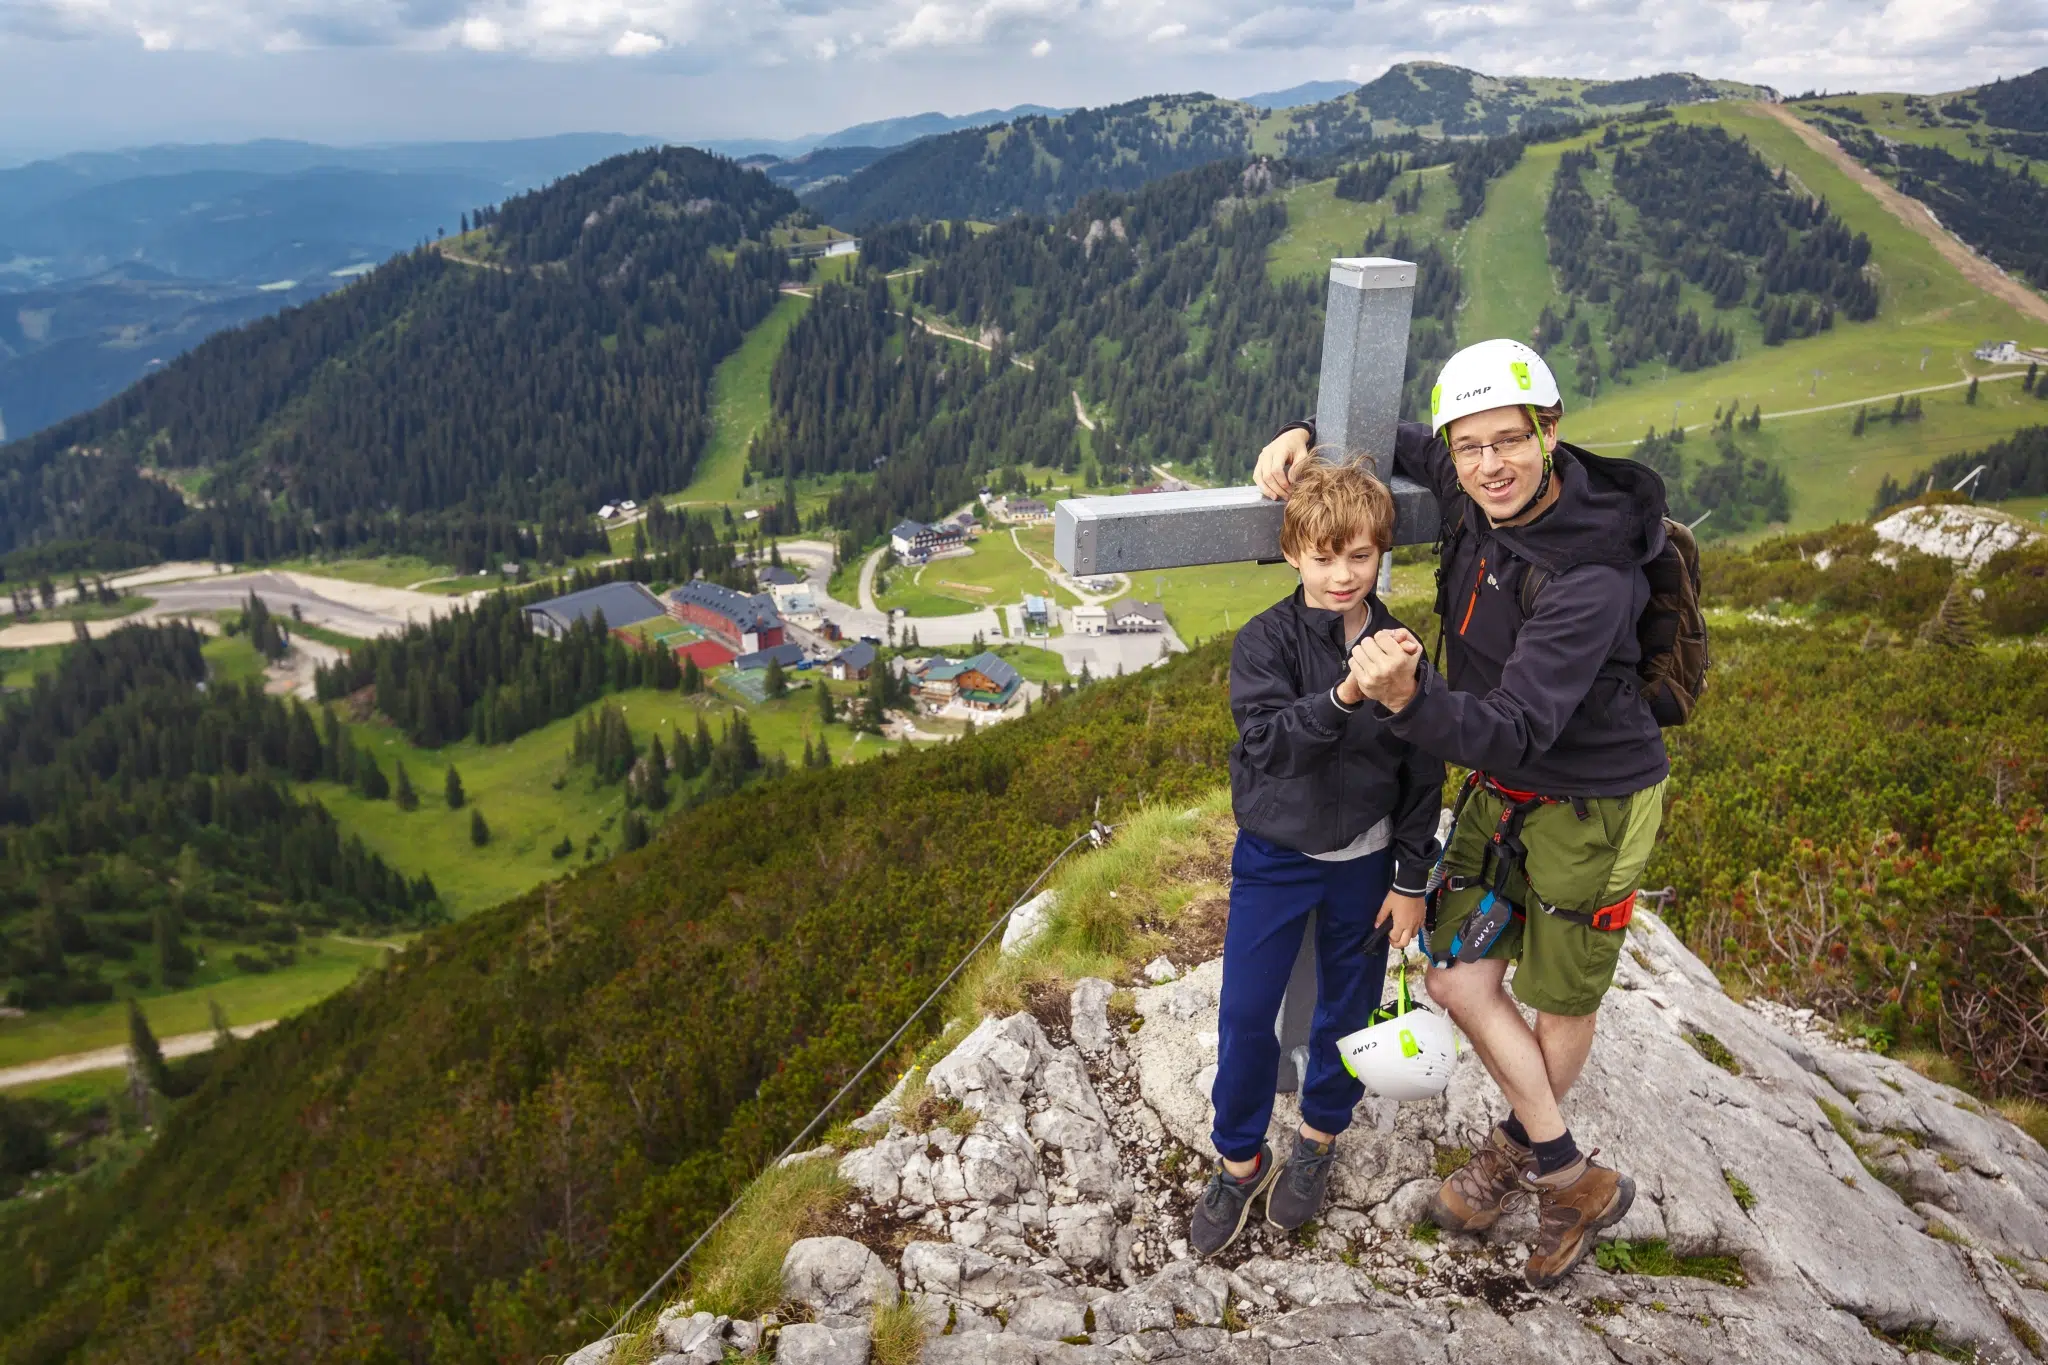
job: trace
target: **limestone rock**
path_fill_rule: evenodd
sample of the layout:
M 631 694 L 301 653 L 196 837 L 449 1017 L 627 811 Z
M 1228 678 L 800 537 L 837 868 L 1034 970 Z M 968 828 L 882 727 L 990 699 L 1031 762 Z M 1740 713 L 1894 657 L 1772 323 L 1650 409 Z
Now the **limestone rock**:
M 1108 981 L 1079 982 L 1070 996 L 1072 1046 L 1055 1046 L 1030 1013 L 983 1021 L 926 1075 L 933 1091 L 975 1111 L 970 1121 L 912 1134 L 889 1105 L 874 1111 L 876 1141 L 838 1162 L 857 1195 L 845 1209 L 850 1235 L 799 1241 L 784 1262 L 785 1288 L 818 1319 L 781 1330 L 780 1361 L 864 1360 L 870 1308 L 904 1291 L 927 1326 L 926 1365 L 1125 1365 L 1131 1361 L 1261 1365 L 1532 1363 L 1878 1365 L 1910 1358 L 1893 1340 L 1931 1339 L 2002 1365 L 2034 1360 L 2026 1343 L 2048 1338 L 2048 1153 L 2005 1120 L 1888 1058 L 1836 1041 L 1808 1009 L 1736 1001 L 1655 916 L 1639 912 L 1601 1014 L 1597 1045 L 1566 1107 L 1576 1136 L 1638 1182 L 1636 1205 L 1609 1237 L 1664 1241 L 1675 1254 L 1739 1266 L 1746 1285 L 1603 1271 L 1591 1260 L 1555 1291 L 1531 1293 L 1520 1276 L 1534 1216 L 1517 1212 L 1483 1236 L 1411 1236 L 1441 1176 L 1485 1136 L 1506 1105 L 1468 1049 L 1442 1098 L 1397 1106 L 1367 1097 L 1338 1147 L 1329 1200 L 1313 1237 L 1279 1238 L 1256 1217 L 1238 1245 L 1214 1262 L 1189 1260 L 1186 1217 L 1206 1178 L 1220 964 L 1213 961 L 1134 993 L 1142 1024 L 1132 1033 L 1108 1026 Z M 761 1345 L 758 1326 L 673 1310 L 661 1322 L 662 1365 L 690 1365 Z M 1278 1096 L 1270 1135 L 1282 1150 L 1299 1112 Z M 579 1351 L 571 1365 L 611 1365 L 609 1340 Z
M 1087 1056 L 1100 1056 L 1108 1051 L 1113 1037 L 1107 1014 L 1107 1004 L 1115 989 L 1110 982 L 1097 978 L 1086 978 L 1076 984 L 1070 995 L 1070 1033 L 1075 1046 Z
M 866 1365 L 870 1346 L 870 1329 L 865 1324 L 831 1327 L 813 1323 L 792 1323 L 780 1329 L 775 1356 L 778 1365 Z
M 626 1340 L 625 1336 L 613 1336 L 588 1344 L 565 1359 L 561 1365 L 609 1365 L 618 1344 Z
M 2018 518 L 1993 508 L 1959 504 L 1908 507 L 1877 522 L 1871 527 L 1880 540 L 1953 561 L 1963 572 L 1975 574 L 1995 553 L 2039 539 L 2040 533 Z
M 1056 900 L 1056 892 L 1048 890 L 1038 894 L 1013 911 L 1006 925 L 999 949 L 1005 953 L 1019 951 L 1044 931 L 1049 922 L 1051 911 Z

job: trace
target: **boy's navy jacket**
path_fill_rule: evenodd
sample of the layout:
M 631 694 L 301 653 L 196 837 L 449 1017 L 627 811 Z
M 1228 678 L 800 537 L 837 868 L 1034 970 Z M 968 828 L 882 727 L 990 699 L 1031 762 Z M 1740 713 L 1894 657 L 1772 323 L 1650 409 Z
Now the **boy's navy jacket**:
M 1661 730 L 1639 691 L 1637 622 L 1649 598 L 1644 568 L 1664 546 L 1665 490 L 1656 472 L 1629 460 L 1602 458 L 1559 441 L 1552 476 L 1562 484 L 1560 500 L 1527 526 L 1495 528 L 1460 489 L 1448 449 L 1425 424 L 1401 423 L 1397 430 L 1395 470 L 1430 487 L 1447 513 L 1463 515 L 1464 530 L 1441 565 L 1444 676 L 1423 665 L 1416 698 L 1386 722 L 1393 732 L 1450 762 L 1484 771 L 1508 787 L 1562 797 L 1624 796 L 1656 784 L 1670 772 Z M 1523 617 L 1520 589 L 1531 564 L 1547 571 L 1528 616 Z
M 1347 673 L 1342 614 L 1309 607 L 1299 586 L 1292 595 L 1247 622 L 1234 641 L 1230 673 L 1230 705 L 1240 736 L 1230 755 L 1234 815 L 1241 830 L 1301 853 L 1320 854 L 1345 848 L 1383 819 L 1390 819 L 1395 889 L 1420 895 L 1434 860 L 1444 772 L 1442 763 L 1392 732 L 1367 701 L 1348 713 L 1330 695 Z M 1376 596 L 1368 599 L 1373 631 L 1400 626 Z

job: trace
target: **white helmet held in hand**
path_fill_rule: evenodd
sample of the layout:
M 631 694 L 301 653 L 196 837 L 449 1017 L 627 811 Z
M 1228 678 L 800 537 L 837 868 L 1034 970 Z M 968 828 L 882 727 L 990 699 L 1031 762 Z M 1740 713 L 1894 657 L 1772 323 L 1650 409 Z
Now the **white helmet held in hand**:
M 1499 338 L 1480 342 L 1458 351 L 1446 362 L 1431 395 L 1431 425 L 1439 435 L 1450 422 L 1473 413 L 1506 406 L 1547 407 L 1561 403 L 1560 389 L 1551 370 L 1536 351 L 1518 340 Z
M 1396 1006 L 1376 1012 L 1379 1021 L 1339 1039 L 1336 1046 L 1346 1070 L 1374 1094 L 1399 1101 L 1424 1099 L 1439 1095 L 1447 1088 L 1456 1060 L 1455 1032 L 1447 1017 L 1410 1002 L 1404 961 L 1400 969 Z

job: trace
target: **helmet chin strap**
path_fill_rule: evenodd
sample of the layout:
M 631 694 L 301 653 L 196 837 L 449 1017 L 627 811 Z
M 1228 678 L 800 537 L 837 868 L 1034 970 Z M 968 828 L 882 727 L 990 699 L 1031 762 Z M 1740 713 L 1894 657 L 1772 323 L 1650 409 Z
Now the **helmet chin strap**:
M 1538 487 L 1527 501 L 1513 513 L 1505 517 L 1488 517 L 1492 525 L 1498 526 L 1517 520 L 1540 502 L 1546 494 L 1551 480 L 1553 467 L 1553 454 L 1551 448 L 1545 447 L 1543 452 L 1542 473 Z M 1543 430 L 1540 419 L 1533 407 L 1525 407 L 1532 421 L 1532 428 L 1540 444 L 1543 439 Z

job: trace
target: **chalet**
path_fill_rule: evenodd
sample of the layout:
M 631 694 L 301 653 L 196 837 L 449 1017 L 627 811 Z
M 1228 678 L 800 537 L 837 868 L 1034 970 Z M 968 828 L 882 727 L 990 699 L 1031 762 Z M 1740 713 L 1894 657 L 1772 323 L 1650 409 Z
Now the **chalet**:
M 750 653 L 783 643 L 785 626 L 771 598 L 764 594 L 748 594 L 705 580 L 691 580 L 671 590 L 666 596 L 668 615 L 704 630 L 737 653 Z
M 757 577 L 761 586 L 771 592 L 783 587 L 800 586 L 807 581 L 804 575 L 785 566 L 772 565 L 759 570 Z
M 830 677 L 836 681 L 866 681 L 877 661 L 877 652 L 874 646 L 863 642 L 857 642 L 843 650 L 829 662 Z
M 1111 603 L 1106 609 L 1108 630 L 1113 633 L 1156 633 L 1166 628 L 1166 615 L 1161 604 L 1126 598 Z
M 937 657 L 927 660 L 914 671 L 917 692 L 923 700 L 942 706 L 956 701 L 976 710 L 1000 710 L 1010 704 L 1022 684 L 1022 679 L 1014 667 L 992 652 L 985 651 L 964 661 Z
M 1006 501 L 1003 514 L 1007 520 L 1014 522 L 1043 522 L 1051 519 L 1052 513 L 1045 503 L 1036 499 L 1013 497 Z
M 891 530 L 891 548 L 899 558 L 908 561 L 920 561 L 940 552 L 961 548 L 966 533 L 957 525 L 948 523 L 933 525 L 905 520 Z
M 737 657 L 732 663 L 735 668 L 741 670 L 766 670 L 772 662 L 779 662 L 785 670 L 794 669 L 804 658 L 802 647 L 792 642 L 779 644 Z
M 1013 666 L 992 652 L 985 651 L 965 661 L 953 681 L 957 700 L 974 709 L 998 711 L 1009 705 L 1022 685 L 1022 677 Z
M 597 513 L 599 520 L 609 520 L 618 514 L 619 509 L 614 504 L 608 503 L 601 506 Z
M 601 614 L 607 627 L 619 628 L 663 615 L 662 602 L 642 584 L 629 581 L 604 584 L 528 606 L 524 610 L 531 628 L 552 638 L 562 638 L 577 621 L 589 620 Z
M 2002 341 L 1988 341 L 1977 347 L 1974 353 L 1976 359 L 1995 364 L 2014 364 L 2023 363 L 2026 359 L 2012 339 Z
M 1071 613 L 1071 629 L 1073 633 L 1081 635 L 1105 635 L 1108 628 L 1108 614 L 1105 608 L 1098 605 L 1087 605 L 1074 608 Z
M 634 500 L 628 499 L 618 503 L 618 511 L 623 514 L 630 514 L 634 512 L 638 509 L 638 503 Z
M 1049 631 L 1052 621 L 1052 605 L 1046 597 L 1035 595 L 1027 595 L 1024 600 L 1023 612 L 1026 630 Z

